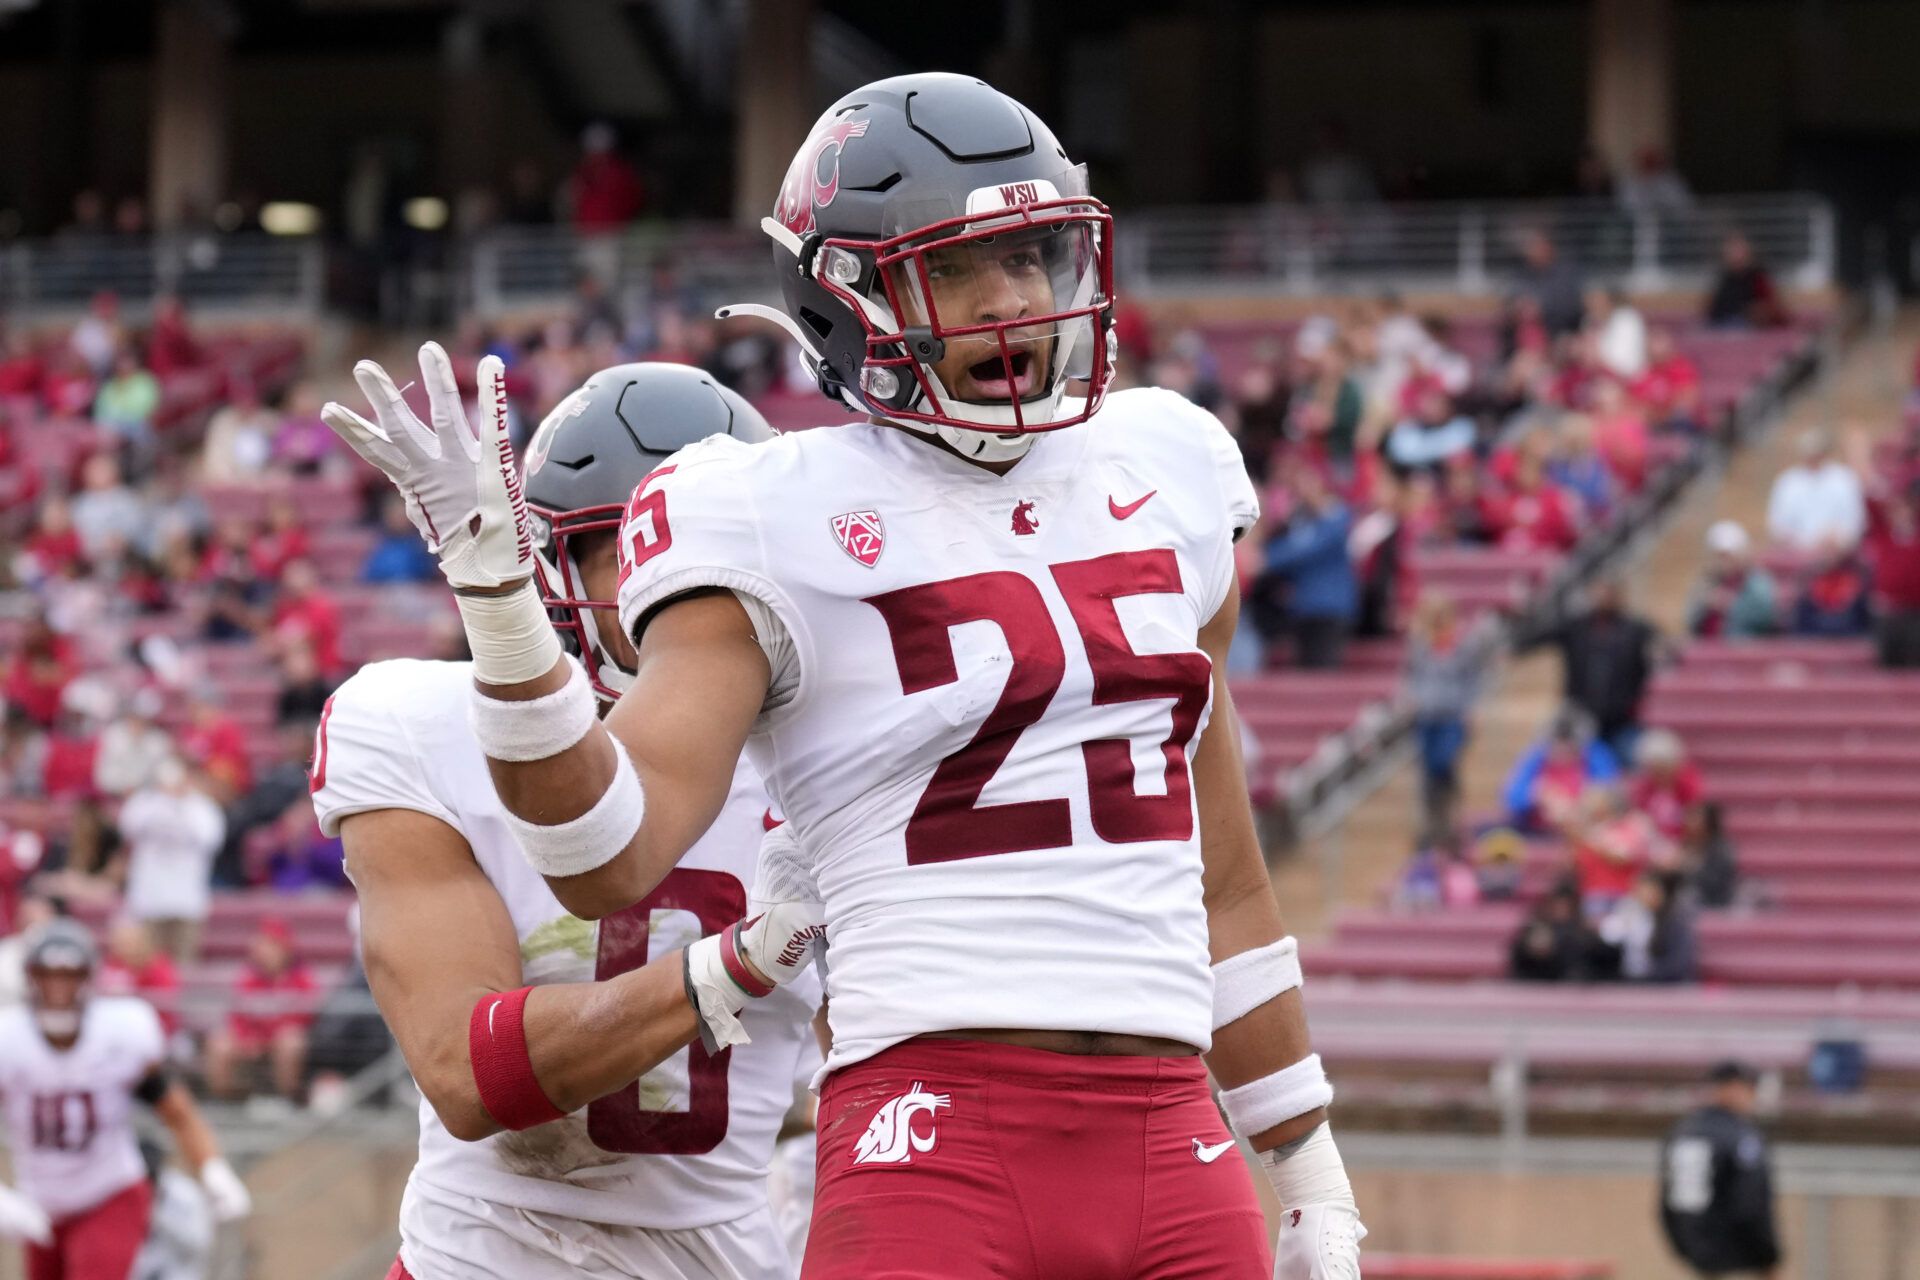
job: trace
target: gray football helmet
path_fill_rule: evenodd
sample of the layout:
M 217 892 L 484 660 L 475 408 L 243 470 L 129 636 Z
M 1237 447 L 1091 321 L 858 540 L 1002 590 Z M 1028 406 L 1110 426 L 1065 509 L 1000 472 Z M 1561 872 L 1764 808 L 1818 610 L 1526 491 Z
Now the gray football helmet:
M 1088 193 L 1084 166 L 1072 163 L 1048 127 L 1023 105 L 973 77 L 933 72 L 891 78 L 855 90 L 827 109 L 794 159 L 764 230 L 772 239 L 785 310 L 743 303 L 720 311 L 772 320 L 796 338 L 823 393 L 882 419 L 930 429 L 967 457 L 1016 458 L 1031 444 L 1031 434 L 1083 422 L 1098 410 L 1113 362 L 1111 218 Z
M 672 454 L 709 436 L 725 434 L 749 443 L 767 440 L 775 433 L 747 401 L 698 368 L 674 363 L 621 364 L 594 374 L 545 417 L 525 448 L 523 491 L 534 526 L 536 579 L 544 602 L 565 645 L 580 658 L 597 696 L 615 701 L 633 677 L 603 649 L 593 612 L 617 610 L 617 602 L 587 596 L 568 540 L 599 531 L 618 531 L 634 491 Z

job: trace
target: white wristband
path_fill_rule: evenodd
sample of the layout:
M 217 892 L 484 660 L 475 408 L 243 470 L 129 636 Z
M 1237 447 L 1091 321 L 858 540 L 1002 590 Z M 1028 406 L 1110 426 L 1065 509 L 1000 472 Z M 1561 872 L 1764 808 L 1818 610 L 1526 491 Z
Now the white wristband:
M 551 825 L 529 822 L 508 811 L 504 814 L 529 864 L 544 877 L 559 878 L 583 874 L 604 865 L 618 854 L 637 832 L 644 814 L 644 793 L 628 754 L 617 739 L 612 739 L 616 760 L 615 774 L 605 793 L 587 812 L 569 821 Z
M 456 594 L 456 599 L 472 654 L 474 678 L 489 685 L 512 685 L 534 680 L 550 671 L 563 652 L 551 620 L 534 585 L 530 581 L 514 591 L 499 595 Z
M 570 657 L 567 683 L 558 691 L 528 700 L 510 701 L 487 696 L 477 685 L 471 690 L 468 706 L 469 723 L 486 757 L 507 762 L 529 762 L 549 758 L 579 743 L 597 720 L 598 704 L 582 666 Z
M 1211 967 L 1214 978 L 1213 1029 L 1218 1030 L 1287 991 L 1301 987 L 1303 983 L 1296 938 L 1287 936 L 1269 945 L 1232 956 Z
M 1220 1092 L 1220 1103 L 1234 1131 L 1241 1136 L 1249 1138 L 1286 1121 L 1329 1104 L 1334 1095 L 1318 1054 L 1311 1055 L 1282 1069 L 1238 1087 Z

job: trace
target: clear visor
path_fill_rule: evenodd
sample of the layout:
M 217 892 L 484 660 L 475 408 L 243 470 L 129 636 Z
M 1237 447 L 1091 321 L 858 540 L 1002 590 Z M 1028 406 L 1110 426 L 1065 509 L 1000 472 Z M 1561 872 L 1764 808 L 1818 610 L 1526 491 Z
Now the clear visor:
M 1097 225 L 1070 215 L 1059 220 L 984 226 L 900 249 L 888 257 L 883 278 L 887 304 L 904 332 L 924 332 L 936 340 L 931 357 L 908 344 L 927 394 L 944 406 L 1015 406 L 1036 403 L 1059 394 L 1064 381 L 1090 378 L 1096 310 L 1104 305 Z

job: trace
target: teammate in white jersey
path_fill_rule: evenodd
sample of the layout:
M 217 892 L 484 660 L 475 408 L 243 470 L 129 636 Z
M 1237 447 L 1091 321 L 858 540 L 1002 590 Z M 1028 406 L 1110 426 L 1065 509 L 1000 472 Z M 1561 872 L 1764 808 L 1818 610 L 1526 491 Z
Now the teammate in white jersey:
M 692 1041 L 698 1026 L 684 987 L 682 952 L 745 916 L 761 840 L 774 824 L 765 786 L 744 759 L 733 776 L 719 818 L 673 871 L 638 902 L 593 924 L 570 915 L 519 852 L 468 722 L 471 664 L 396 660 L 365 666 L 330 699 L 318 730 L 311 782 L 322 830 L 342 834 L 361 904 L 362 940 L 370 985 L 422 1087 L 420 1152 L 401 1210 L 402 1247 L 392 1275 L 429 1279 L 643 1277 L 649 1280 L 771 1280 L 794 1271 L 767 1201 L 766 1174 L 819 993 L 811 974 L 752 1004 L 739 1019 L 752 1041 L 711 1053 Z M 547 418 L 529 446 L 527 483 L 541 526 L 542 583 L 555 625 L 568 637 L 584 678 L 611 703 L 634 665 L 615 623 L 613 541 L 626 495 L 671 451 L 714 432 L 745 443 L 772 435 L 756 411 L 700 371 L 677 365 L 623 365 L 597 374 Z M 532 1076 L 521 1090 L 486 1074 L 488 1056 L 520 1015 Z M 507 992 L 524 1010 L 495 1003 Z
M 183 1161 L 198 1174 L 219 1221 L 233 1221 L 251 1210 L 247 1189 L 219 1152 L 216 1140 L 184 1085 L 170 1078 L 164 1066 L 164 1038 L 158 1016 L 144 1000 L 128 997 L 89 997 L 88 988 L 98 962 L 91 934 L 76 921 L 58 918 L 40 927 L 25 948 L 29 1002 L 0 1011 L 0 1101 L 19 1191 L 0 1194 L 0 1232 L 27 1239 L 27 1280 L 127 1280 L 148 1230 L 152 1193 L 131 1118 L 135 1100 L 148 1105 L 167 1126 Z
M 805 1277 L 1265 1277 L 1270 1261 L 1253 1190 L 1210 1101 L 1201 1055 L 1286 1209 L 1272 1274 L 1288 1280 L 1357 1276 L 1361 1224 L 1324 1117 L 1332 1091 L 1306 1037 L 1293 939 L 1284 936 L 1253 830 L 1223 661 L 1239 610 L 1231 543 L 1256 517 L 1255 495 L 1219 422 L 1162 390 L 1105 395 L 1113 349 L 1110 220 L 1044 124 L 1019 104 L 970 77 L 916 74 L 862 87 L 826 112 L 795 160 L 769 220 L 785 309 L 733 308 L 784 323 L 827 394 L 870 414 L 869 423 L 786 436 L 756 450 L 709 442 L 678 454 L 634 494 L 621 535 L 620 624 L 639 644 L 636 680 L 603 724 L 560 728 L 585 691 L 537 634 L 502 418 L 483 425 L 482 462 L 382 456 L 373 426 L 330 406 L 333 427 L 404 487 L 431 477 L 424 522 L 459 599 L 476 663 L 473 723 L 526 856 L 576 914 L 601 915 L 650 892 L 720 809 L 736 750 L 748 744 L 804 851 L 780 898 L 825 902 L 833 1046 L 821 1104 L 817 1195 Z M 516 736 L 535 705 L 557 726 L 533 751 Z

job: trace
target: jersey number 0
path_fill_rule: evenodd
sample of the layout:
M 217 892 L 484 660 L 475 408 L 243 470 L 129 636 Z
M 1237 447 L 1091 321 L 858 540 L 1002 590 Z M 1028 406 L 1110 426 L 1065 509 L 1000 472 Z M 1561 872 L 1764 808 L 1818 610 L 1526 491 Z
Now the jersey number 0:
M 696 1155 L 712 1151 L 725 1137 L 729 1122 L 728 1070 L 732 1049 L 710 1055 L 697 1042 L 689 1047 L 687 1110 L 651 1110 L 642 1106 L 638 1080 L 588 1105 L 589 1140 L 602 1150 L 627 1154 Z M 652 914 L 660 910 L 684 910 L 697 918 L 703 937 L 717 932 L 746 915 L 746 893 L 737 877 L 720 871 L 675 867 L 643 900 L 600 920 L 595 979 L 603 981 L 643 966 L 649 960 Z

